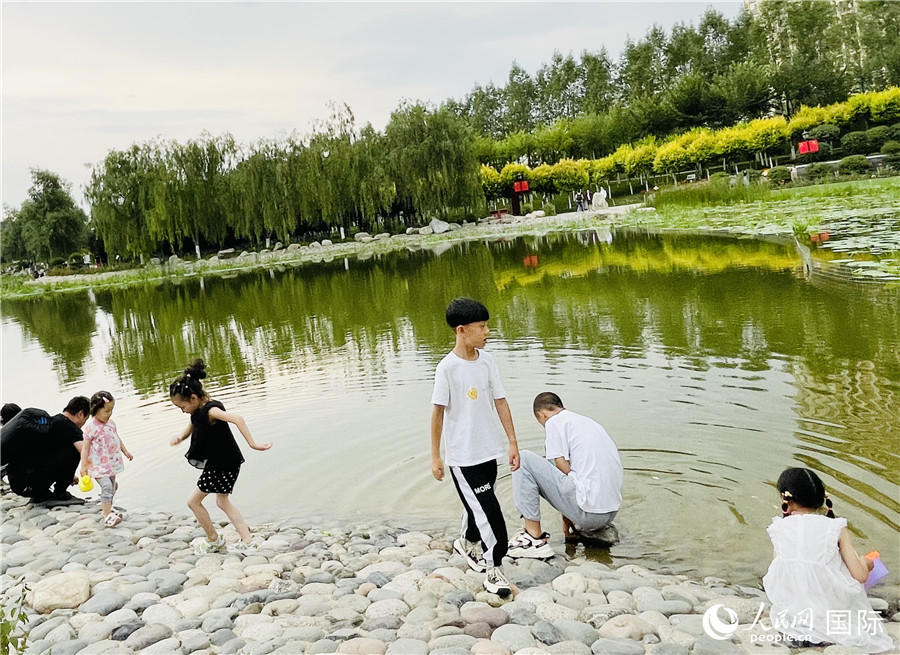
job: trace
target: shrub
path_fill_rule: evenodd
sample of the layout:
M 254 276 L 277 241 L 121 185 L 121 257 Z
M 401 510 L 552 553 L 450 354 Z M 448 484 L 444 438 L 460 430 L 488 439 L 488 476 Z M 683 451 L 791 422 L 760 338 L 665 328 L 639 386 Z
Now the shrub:
M 552 203 L 545 203 L 542 208 L 546 216 L 553 216 L 557 213 L 555 205 Z
M 889 140 L 883 144 L 880 150 L 881 154 L 891 155 L 900 153 L 900 141 L 893 140 Z
M 823 123 L 807 131 L 808 138 L 827 142 L 838 141 L 840 136 L 840 129 L 835 125 L 828 123 Z
M 522 203 L 520 206 L 520 214 L 523 215 L 530 213 L 534 210 L 532 204 L 528 203 Z
M 869 147 L 868 138 L 866 133 L 861 131 L 850 132 L 844 135 L 841 140 L 841 146 L 846 154 L 867 154 Z
M 819 143 L 819 152 L 814 154 L 818 155 L 818 160 L 826 160 L 830 158 L 832 154 L 833 150 L 833 146 L 828 143 Z
M 810 179 L 819 180 L 834 176 L 834 170 L 831 165 L 824 163 L 811 163 L 806 169 L 806 174 Z
M 868 147 L 873 151 L 879 150 L 887 141 L 891 140 L 891 128 L 887 126 L 880 126 L 869 129 L 865 132 L 868 142 Z
M 791 177 L 790 170 L 786 167 L 779 166 L 771 168 L 768 172 L 767 177 L 771 183 L 781 185 L 791 181 Z
M 6 654 L 10 652 L 17 653 L 25 652 L 27 645 L 27 634 L 24 630 L 24 626 L 28 621 L 28 617 L 24 610 L 26 588 L 23 585 L 17 600 L 13 599 L 8 602 L 0 603 L 0 653 Z
M 891 140 L 900 141 L 900 123 L 895 123 L 889 127 L 891 136 Z
M 866 157 L 862 155 L 851 155 L 840 160 L 838 164 L 838 172 L 842 174 L 863 174 L 868 173 L 871 169 L 870 163 Z

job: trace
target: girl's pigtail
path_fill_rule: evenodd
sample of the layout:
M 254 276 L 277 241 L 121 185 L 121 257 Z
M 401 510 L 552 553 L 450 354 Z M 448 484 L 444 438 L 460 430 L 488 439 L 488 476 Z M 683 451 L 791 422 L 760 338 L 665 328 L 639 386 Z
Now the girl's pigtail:
M 833 509 L 833 504 L 829 496 L 826 493 L 825 498 L 825 505 L 827 509 L 826 516 L 829 518 L 836 518 Z

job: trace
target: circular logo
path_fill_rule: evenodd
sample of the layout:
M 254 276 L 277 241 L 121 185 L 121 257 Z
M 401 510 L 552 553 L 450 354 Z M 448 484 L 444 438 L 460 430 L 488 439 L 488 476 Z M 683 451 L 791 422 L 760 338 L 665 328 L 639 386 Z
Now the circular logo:
M 726 607 L 721 604 L 716 604 L 707 609 L 703 616 L 702 622 L 703 628 L 707 635 L 717 640 L 727 640 L 737 631 L 739 624 L 739 620 L 736 612 L 730 608 Z M 722 621 L 719 616 L 719 609 L 723 608 L 727 618 L 727 622 Z

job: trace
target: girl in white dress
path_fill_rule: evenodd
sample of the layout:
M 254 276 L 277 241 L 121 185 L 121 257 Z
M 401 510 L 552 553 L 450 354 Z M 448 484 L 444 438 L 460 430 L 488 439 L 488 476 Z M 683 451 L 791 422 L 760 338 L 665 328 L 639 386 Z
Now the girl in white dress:
M 859 555 L 853 546 L 846 519 L 835 517 L 822 481 L 813 471 L 803 468 L 789 468 L 782 473 L 776 485 L 781 495 L 783 518 L 774 518 L 767 530 L 774 547 L 774 558 L 762 582 L 771 604 L 772 626 L 791 640 L 815 644 L 833 643 L 861 649 L 868 653 L 894 652 L 893 640 L 885 632 L 881 619 L 872 609 L 863 586 L 872 565 L 867 559 Z M 828 508 L 825 515 L 820 514 L 823 504 Z

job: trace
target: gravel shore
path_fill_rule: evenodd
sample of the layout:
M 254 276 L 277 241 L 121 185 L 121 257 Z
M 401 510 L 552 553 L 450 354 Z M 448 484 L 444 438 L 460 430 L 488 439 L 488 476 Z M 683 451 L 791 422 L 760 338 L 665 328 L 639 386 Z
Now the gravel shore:
M 0 502 L 0 574 L 4 607 L 17 603 L 25 584 L 28 643 L 25 653 L 56 655 L 142 653 L 245 653 L 249 655 L 317 653 L 484 655 L 555 653 L 577 655 L 700 655 L 801 652 L 849 655 L 858 651 L 841 647 L 791 649 L 771 641 L 774 635 L 759 625 L 750 628 L 765 598 L 761 590 L 710 577 L 700 581 L 628 565 L 616 569 L 583 558 L 506 561 L 504 569 L 514 586 L 514 595 L 506 600 L 482 590 L 483 575 L 468 571 L 462 559 L 451 552 L 452 534 L 420 532 L 382 524 L 346 526 L 270 524 L 254 527 L 262 548 L 252 555 L 195 554 L 194 545 L 205 537 L 191 516 L 130 510 L 118 528 L 103 528 L 96 504 L 49 509 L 28 505 L 25 499 L 6 495 Z M 715 604 L 734 610 L 742 623 L 730 639 L 716 640 L 704 633 L 703 612 Z M 873 605 L 889 622 L 884 625 L 900 644 L 899 588 L 880 586 L 873 589 Z M 231 526 L 223 530 L 228 542 L 238 539 Z

